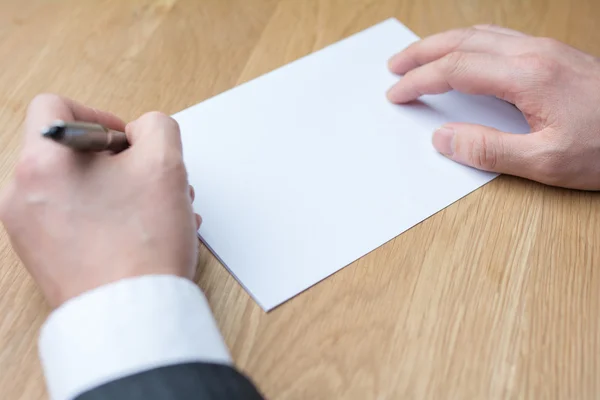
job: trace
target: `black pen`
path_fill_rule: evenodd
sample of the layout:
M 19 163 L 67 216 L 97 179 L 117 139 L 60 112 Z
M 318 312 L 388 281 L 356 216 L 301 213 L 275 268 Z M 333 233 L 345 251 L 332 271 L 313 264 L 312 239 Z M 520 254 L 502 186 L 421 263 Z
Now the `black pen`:
M 121 152 L 129 147 L 125 133 L 118 131 L 108 129 L 99 124 L 83 122 L 66 122 L 59 119 L 41 131 L 42 136 L 49 139 L 78 151 L 87 152 L 109 151 L 115 153 Z

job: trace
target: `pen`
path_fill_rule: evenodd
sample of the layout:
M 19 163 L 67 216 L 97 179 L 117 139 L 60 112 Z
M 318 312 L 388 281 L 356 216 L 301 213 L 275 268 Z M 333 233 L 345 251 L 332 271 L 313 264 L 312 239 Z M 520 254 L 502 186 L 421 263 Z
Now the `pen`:
M 83 122 L 66 122 L 59 119 L 41 131 L 42 136 L 49 139 L 78 151 L 89 152 L 110 151 L 114 153 L 120 152 L 128 148 L 129 146 L 125 133 L 108 129 L 99 124 Z

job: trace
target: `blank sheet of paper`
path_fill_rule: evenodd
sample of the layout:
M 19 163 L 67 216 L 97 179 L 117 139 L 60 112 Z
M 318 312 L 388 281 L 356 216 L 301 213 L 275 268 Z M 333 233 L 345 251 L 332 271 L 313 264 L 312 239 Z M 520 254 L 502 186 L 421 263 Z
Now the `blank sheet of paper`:
M 199 234 L 211 250 L 266 311 L 279 305 L 493 179 L 495 175 L 455 164 L 437 153 L 430 144 L 433 129 L 448 121 L 480 123 L 510 132 L 525 134 L 529 129 L 522 115 L 511 105 L 490 97 L 468 96 L 453 92 L 442 95 L 422 97 L 422 104 L 399 106 L 388 103 L 385 92 L 399 79 L 386 70 L 389 57 L 419 38 L 396 20 L 390 19 L 317 52 L 176 114 L 182 133 L 185 159 L 191 184 L 196 188 L 195 211 L 202 215 L 203 221 Z

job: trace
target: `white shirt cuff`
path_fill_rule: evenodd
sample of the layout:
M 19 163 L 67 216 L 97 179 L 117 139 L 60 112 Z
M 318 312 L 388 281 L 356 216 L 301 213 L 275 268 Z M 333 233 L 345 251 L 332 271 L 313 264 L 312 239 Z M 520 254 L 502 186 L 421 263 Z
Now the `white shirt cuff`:
M 213 318 L 206 298 L 197 286 L 187 279 L 168 275 L 150 275 L 126 279 L 94 289 L 68 301 L 52 312 L 42 328 L 39 341 L 40 358 L 45 375 L 50 398 L 54 400 L 68 400 L 102 384 L 139 372 L 163 366 L 191 362 L 207 362 L 231 364 L 229 353 Z

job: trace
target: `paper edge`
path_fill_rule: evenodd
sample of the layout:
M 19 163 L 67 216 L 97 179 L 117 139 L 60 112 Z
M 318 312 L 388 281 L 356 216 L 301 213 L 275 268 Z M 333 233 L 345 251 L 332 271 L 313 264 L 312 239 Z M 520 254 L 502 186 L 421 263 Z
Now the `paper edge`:
M 270 311 L 273 307 L 269 308 L 265 307 L 258 299 L 250 289 L 243 284 L 243 283 L 233 271 L 227 265 L 200 234 L 201 233 L 197 232 L 197 237 L 202 243 L 210 252 L 225 269 L 231 274 L 238 283 L 262 309 L 266 312 Z
M 234 278 L 238 283 L 260 307 L 264 311 L 268 313 L 305 292 L 323 281 L 385 245 L 411 229 L 461 200 L 467 196 L 482 188 L 497 178 L 500 174 L 496 174 L 486 182 L 466 193 L 437 211 L 412 225 L 345 265 L 328 274 L 290 297 L 283 300 L 278 300 L 268 306 L 261 302 L 256 296 L 238 277 L 233 271 L 213 249 L 201 235 L 197 232 L 198 238 L 211 253 L 219 262 Z M 339 44 L 387 22 L 395 22 L 418 38 L 420 37 L 395 17 L 389 17 L 374 24 L 364 29 L 354 33 L 328 45 L 275 68 L 249 80 L 241 83 L 211 97 L 207 98 L 172 115 L 173 119 L 179 115 L 198 106 L 206 101 L 213 100 L 229 92 L 262 78 L 267 75 L 303 59 L 314 55 L 331 47 Z
M 497 174 L 491 177 L 488 181 L 470 191 L 437 211 L 412 225 L 374 248 L 366 253 L 358 257 L 351 262 L 334 271 L 297 293 L 293 296 L 285 300 L 277 302 L 268 308 L 266 309 L 261 305 L 264 310 L 268 312 L 282 305 L 298 296 L 314 286 L 337 273 L 356 262 L 390 242 L 394 240 L 398 237 L 403 234 L 449 207 L 473 193 L 481 189 L 488 184 L 497 178 L 502 174 Z M 253 294 L 249 291 L 248 291 L 254 299 L 255 298 Z
M 176 113 L 170 116 L 175 119 L 181 114 L 198 106 L 207 101 L 216 99 L 238 88 L 242 87 L 266 76 L 301 60 L 308 57 L 312 56 L 329 48 L 344 42 L 360 34 L 368 31 L 389 21 L 393 21 L 418 37 L 420 37 L 407 27 L 395 17 L 389 17 L 366 28 L 327 45 L 317 50 L 311 52 L 291 61 L 277 67 L 251 79 L 240 83 L 230 88 L 211 97 L 206 98 L 197 103 L 187 107 Z

